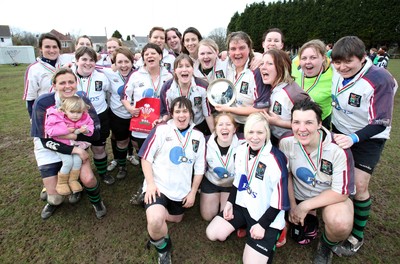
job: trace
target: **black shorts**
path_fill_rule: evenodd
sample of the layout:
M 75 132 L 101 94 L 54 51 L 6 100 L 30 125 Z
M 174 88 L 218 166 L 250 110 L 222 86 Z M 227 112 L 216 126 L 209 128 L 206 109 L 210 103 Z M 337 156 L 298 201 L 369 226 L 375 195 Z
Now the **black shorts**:
M 183 206 L 182 202 L 173 201 L 171 200 L 163 194 L 161 192 L 161 196 L 157 196 L 156 199 L 156 201 L 150 204 L 145 204 L 145 209 L 146 209 L 153 205 L 158 204 L 163 205 L 167 210 L 170 215 L 181 215 L 185 212 L 185 208 L 183 208 Z
M 261 254 L 269 258 L 268 263 L 272 263 L 272 259 L 276 248 L 276 243 L 280 235 L 281 231 L 277 229 L 269 227 L 265 230 L 265 235 L 263 239 L 257 240 L 250 237 L 250 229 L 253 225 L 257 223 L 249 214 L 247 209 L 235 204 L 233 206 L 233 212 L 234 218 L 228 221 L 235 229 L 235 230 L 246 226 L 247 239 L 245 243 L 255 250 Z M 223 211 L 219 213 L 219 216 L 223 217 Z
M 42 178 L 45 178 L 54 176 L 58 175 L 58 173 L 62 166 L 62 162 L 55 162 L 57 163 L 53 163 L 39 166 L 39 170 Z
M 367 139 L 367 140 L 354 144 L 351 148 L 354 160 L 354 166 L 359 169 L 372 175 L 374 169 L 379 161 L 382 152 L 386 141 L 386 139 Z
M 90 143 L 94 146 L 104 146 L 106 145 L 106 141 L 110 134 L 110 128 L 109 115 L 108 113 L 109 109 L 108 109 L 103 112 L 99 114 L 98 115 L 98 116 L 100 120 L 101 129 L 100 130 L 100 139 L 96 141 L 91 141 Z
M 204 176 L 201 183 L 201 187 L 200 188 L 202 193 L 210 194 L 214 193 L 218 193 L 225 192 L 230 193 L 230 191 L 232 187 L 224 187 L 218 186 L 209 181 L 205 176 Z
M 129 131 L 130 121 L 132 119 L 127 119 L 121 118 L 116 115 L 111 111 L 113 110 L 109 110 L 109 115 L 110 127 L 114 137 L 117 141 L 120 141 L 125 140 L 129 138 L 131 134 L 131 131 Z

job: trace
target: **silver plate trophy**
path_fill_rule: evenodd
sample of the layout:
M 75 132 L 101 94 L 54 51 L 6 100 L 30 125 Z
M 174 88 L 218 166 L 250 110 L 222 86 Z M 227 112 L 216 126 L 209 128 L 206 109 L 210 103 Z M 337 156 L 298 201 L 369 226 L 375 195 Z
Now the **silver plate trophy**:
M 209 84 L 207 91 L 207 97 L 209 101 L 213 106 L 218 105 L 231 105 L 235 100 L 235 93 L 234 88 L 235 90 L 234 84 L 230 81 L 227 79 L 221 78 L 213 81 Z

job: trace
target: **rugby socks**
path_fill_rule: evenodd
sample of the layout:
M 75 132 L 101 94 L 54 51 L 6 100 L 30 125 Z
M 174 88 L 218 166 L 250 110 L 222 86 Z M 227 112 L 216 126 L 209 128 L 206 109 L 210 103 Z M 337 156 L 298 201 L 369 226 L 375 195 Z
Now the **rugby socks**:
M 150 239 L 150 243 L 155 246 L 156 250 L 160 253 L 163 253 L 169 250 L 170 250 L 171 246 L 172 245 L 171 240 L 168 234 L 167 235 L 167 236 L 156 241 L 154 241 L 151 237 Z
M 356 199 L 353 200 L 354 208 L 354 221 L 353 228 L 351 234 L 360 241 L 363 239 L 364 235 L 364 229 L 367 223 L 370 214 L 371 206 L 372 202 L 370 196 L 369 198 L 363 201 L 355 200 Z
M 117 159 L 118 166 L 121 167 L 125 167 L 127 159 L 126 159 L 128 148 L 124 148 L 122 149 L 117 146 L 116 147 L 116 152 L 114 157 Z
M 88 196 L 89 200 L 92 204 L 95 204 L 101 201 L 100 192 L 99 183 L 98 180 L 95 187 L 89 188 L 85 186 L 85 189 Z
M 105 175 L 107 171 L 107 155 L 106 157 L 99 159 L 92 159 L 94 160 L 94 164 L 96 168 L 98 175 L 101 176 Z
M 338 242 L 333 242 L 328 239 L 326 235 L 325 231 L 324 231 L 321 237 L 321 241 L 330 248 L 331 248 L 336 245 L 340 243 Z

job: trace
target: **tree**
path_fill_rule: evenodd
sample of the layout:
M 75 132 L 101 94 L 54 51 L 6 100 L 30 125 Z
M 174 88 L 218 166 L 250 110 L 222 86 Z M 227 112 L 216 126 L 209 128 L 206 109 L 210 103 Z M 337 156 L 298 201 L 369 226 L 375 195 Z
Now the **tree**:
M 13 45 L 20 46 L 31 46 L 36 47 L 37 45 L 37 37 L 32 33 L 24 31 L 25 32 L 19 32 L 12 35 L 12 37 Z
M 217 28 L 213 30 L 212 30 L 209 35 L 208 37 L 212 39 L 216 42 L 218 46 L 220 51 L 222 51 L 226 50 L 226 35 L 227 37 L 226 29 L 222 28 Z
M 112 35 L 112 37 L 116 37 L 115 38 L 123 40 L 121 33 L 117 30 L 116 29 Z
M 128 41 L 130 41 L 131 40 L 131 36 L 129 34 L 126 39 Z

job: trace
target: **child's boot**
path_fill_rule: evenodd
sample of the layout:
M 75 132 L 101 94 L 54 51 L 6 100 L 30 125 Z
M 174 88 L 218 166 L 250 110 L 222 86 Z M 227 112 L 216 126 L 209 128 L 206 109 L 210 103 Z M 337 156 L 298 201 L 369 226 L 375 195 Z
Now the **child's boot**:
M 73 193 L 81 192 L 83 189 L 82 185 L 78 182 L 79 177 L 80 173 L 80 170 L 71 170 L 69 177 L 69 179 L 68 183 L 70 188 Z
M 69 174 L 64 174 L 60 172 L 58 174 L 58 178 L 56 188 L 57 193 L 61 195 L 69 195 L 71 192 L 70 188 L 68 184 Z

